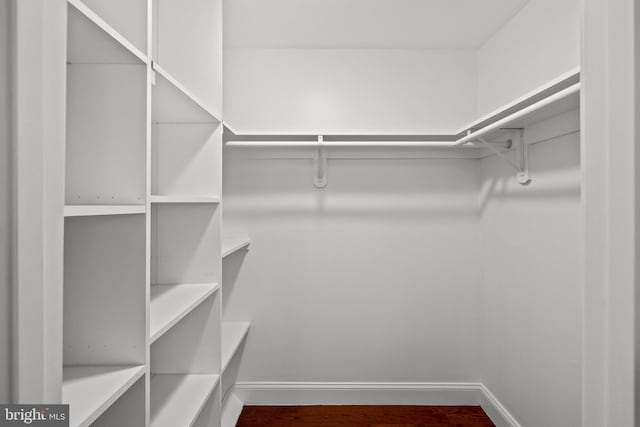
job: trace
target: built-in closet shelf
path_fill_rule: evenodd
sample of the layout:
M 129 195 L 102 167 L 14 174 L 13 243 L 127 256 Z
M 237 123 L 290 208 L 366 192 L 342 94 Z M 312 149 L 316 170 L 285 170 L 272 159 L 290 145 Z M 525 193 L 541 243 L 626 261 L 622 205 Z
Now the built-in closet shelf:
M 250 238 L 246 237 L 230 237 L 224 236 L 222 239 L 222 257 L 224 258 L 240 250 L 248 247 L 251 243 Z
M 188 284 L 166 285 L 151 285 L 151 292 L 150 315 L 150 341 L 154 342 L 163 334 L 187 315 L 207 298 L 219 289 L 218 283 L 209 283 L 207 284 Z
M 70 425 L 80 427 L 90 425 L 137 381 L 145 372 L 144 366 L 65 366 L 63 370 L 62 402 L 70 405 Z
M 160 427 L 192 426 L 209 398 L 212 394 L 219 381 L 219 375 L 201 375 L 157 374 L 152 376 L 150 385 L 151 393 L 151 427 Z
M 147 211 L 144 205 L 64 205 L 64 217 L 71 217 L 96 216 L 118 215 L 143 214 Z
M 423 132 L 419 134 L 360 134 L 349 132 L 288 133 L 284 132 L 249 132 L 235 131 L 225 122 L 224 147 L 345 147 L 358 148 L 385 147 L 406 148 L 411 147 L 460 149 L 465 148 L 487 148 L 483 145 L 478 143 L 479 137 L 491 142 L 504 137 L 504 130 L 516 130 L 567 112 L 580 108 L 580 69 L 575 69 L 506 104 L 498 109 L 458 130 L 447 132 Z M 485 157 L 484 150 L 476 150 L 476 157 Z
M 221 121 L 218 114 L 175 78 L 155 62 L 153 62 L 152 67 L 156 74 L 153 96 L 153 121 L 157 123 L 210 123 L 219 124 Z
M 250 326 L 250 322 L 223 322 L 221 338 L 222 342 L 222 372 L 224 372 L 247 334 Z
M 148 57 L 124 36 L 117 31 L 84 3 L 79 0 L 68 0 L 68 4 L 73 7 L 69 14 L 69 34 L 70 38 L 69 42 L 70 46 L 69 50 L 70 62 L 87 62 L 91 63 L 108 62 L 119 63 L 124 62 L 117 60 L 108 60 L 100 59 L 100 55 L 112 53 L 123 48 L 130 54 L 142 63 L 147 63 Z M 84 19 L 91 21 L 93 25 L 89 26 L 80 21 Z M 99 34 L 95 34 L 97 30 L 109 36 L 106 38 Z M 110 40 L 112 46 L 108 46 L 107 40 Z M 82 52 L 81 56 L 77 58 L 78 52 Z M 80 13 L 73 13 L 74 10 Z
M 473 142 L 481 138 L 491 141 L 497 138 L 504 138 L 505 131 L 511 131 L 519 129 L 523 129 L 531 125 L 579 108 L 580 104 L 580 95 L 581 83 L 578 82 L 555 93 L 519 108 L 512 112 L 509 107 L 505 107 L 504 113 L 498 113 L 494 119 L 490 119 L 490 123 L 487 124 L 474 130 L 470 128 L 468 133 L 457 141 L 456 144 Z M 532 95 L 532 99 L 536 99 L 536 95 Z
M 150 198 L 150 202 L 156 204 L 198 204 L 196 203 L 205 204 L 211 204 L 220 203 L 220 197 L 216 196 L 163 196 L 151 195 Z

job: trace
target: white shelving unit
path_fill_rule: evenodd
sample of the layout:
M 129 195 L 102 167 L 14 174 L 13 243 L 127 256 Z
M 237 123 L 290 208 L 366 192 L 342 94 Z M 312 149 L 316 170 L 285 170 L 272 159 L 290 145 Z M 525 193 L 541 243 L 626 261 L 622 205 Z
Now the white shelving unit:
M 165 203 L 183 204 L 194 203 L 220 203 L 220 197 L 216 196 L 203 196 L 205 195 L 191 196 L 186 195 L 184 196 L 151 196 L 150 199 L 151 203 L 158 203 L 156 204 Z
M 221 420 L 222 331 L 220 285 L 222 279 L 221 226 L 222 152 L 222 49 L 221 0 L 68 0 L 67 63 L 67 117 L 64 262 L 64 344 L 62 401 L 70 404 L 72 426 L 220 426 Z
M 238 234 L 226 232 L 222 238 L 223 275 L 222 284 L 222 328 L 221 341 L 222 367 L 221 382 L 222 404 L 222 427 L 228 427 L 235 426 L 243 407 L 242 401 L 232 392 L 235 384 L 242 355 L 242 349 L 250 328 L 250 322 L 227 319 L 225 308 L 231 294 L 231 288 L 244 259 L 244 255 L 251 244 L 250 238 Z
M 151 288 L 150 329 L 150 338 L 152 344 L 155 341 L 164 333 L 188 314 L 208 297 L 218 290 L 219 286 L 216 282 L 211 284 L 192 284 L 170 285 L 156 285 Z
M 145 419 L 144 375 L 148 372 L 146 361 L 146 299 L 145 166 L 147 139 L 147 64 L 146 43 L 138 38 L 136 43 L 129 41 L 129 29 L 145 25 L 147 14 L 145 2 L 134 0 L 128 9 L 108 2 L 68 0 L 66 117 L 67 117 L 64 250 L 63 358 L 62 401 L 70 404 L 70 425 L 76 426 L 117 424 L 125 419 L 134 424 Z
M 247 334 L 250 326 L 249 322 L 230 322 L 224 321 L 222 327 L 222 371 L 224 372 L 233 358 Z
M 117 5 L 113 2 L 102 2 L 94 0 L 85 1 L 77 0 L 68 0 L 69 8 L 69 34 L 68 45 L 73 48 L 69 59 L 77 60 L 76 53 L 87 59 L 94 59 L 109 57 L 112 63 L 120 63 L 113 59 L 123 54 L 114 52 L 119 49 L 118 45 L 139 59 L 141 63 L 147 63 L 147 55 L 143 52 L 144 48 L 136 46 L 96 12 L 101 5 L 115 7 L 107 12 L 114 17 L 112 22 L 116 25 L 128 16 L 131 21 L 139 24 L 145 17 L 146 9 L 137 8 L 137 14 L 132 14 L 128 11 L 122 10 L 122 4 Z M 137 0 L 130 3 L 144 4 L 144 1 Z
M 151 403 L 151 427 L 192 426 L 203 411 L 207 402 L 211 397 L 219 381 L 219 376 L 215 375 L 155 375 L 151 381 L 152 398 Z
M 63 401 L 68 402 L 70 406 L 72 421 L 71 426 L 87 426 L 93 423 L 102 413 L 131 387 L 145 372 L 144 366 L 121 367 L 107 366 L 93 366 L 89 367 L 82 366 L 78 367 L 71 367 L 63 369 L 63 380 L 62 391 Z
M 64 217 L 96 216 L 119 215 L 139 214 L 143 214 L 147 211 L 144 205 L 68 205 L 64 207 Z

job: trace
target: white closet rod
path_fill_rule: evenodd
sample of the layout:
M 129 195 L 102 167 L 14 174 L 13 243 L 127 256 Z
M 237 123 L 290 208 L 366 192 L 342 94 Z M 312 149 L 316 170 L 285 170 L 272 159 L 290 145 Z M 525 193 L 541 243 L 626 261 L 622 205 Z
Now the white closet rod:
M 445 148 L 456 147 L 457 141 L 246 141 L 236 140 L 234 141 L 228 141 L 225 146 L 248 147 L 422 147 Z M 484 148 L 474 143 L 465 145 L 464 148 Z M 495 144 L 507 146 L 508 142 L 503 141 Z
M 552 95 L 495 122 L 474 132 L 470 132 L 465 136 L 457 140 L 453 145 L 456 146 L 464 146 L 479 140 L 488 134 L 507 127 L 514 122 L 535 112 L 541 110 L 550 105 L 566 98 L 580 91 L 581 83 L 577 83 Z

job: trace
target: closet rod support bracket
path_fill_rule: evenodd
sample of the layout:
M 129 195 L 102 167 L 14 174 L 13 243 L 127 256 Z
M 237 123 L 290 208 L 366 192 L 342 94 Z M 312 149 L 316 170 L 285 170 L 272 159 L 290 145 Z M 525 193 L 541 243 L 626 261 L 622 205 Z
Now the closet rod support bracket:
M 483 138 L 477 138 L 478 141 L 504 161 L 515 170 L 517 179 L 520 184 L 524 186 L 530 184 L 531 180 L 529 170 L 529 148 L 524 139 L 524 129 L 517 129 L 519 135 L 516 143 L 517 145 L 517 159 L 515 161 L 503 152 L 499 150 Z M 510 129 L 511 130 L 516 130 L 516 129 Z
M 328 181 L 328 162 L 326 153 L 323 146 L 323 137 L 321 134 L 318 138 L 318 147 L 316 152 L 313 158 L 313 183 L 316 188 L 326 188 Z
M 524 186 L 531 184 L 530 169 L 530 161 L 529 144 L 525 143 L 524 133 L 524 129 L 518 129 L 518 154 L 520 166 L 520 170 L 517 174 L 517 179 L 520 184 Z

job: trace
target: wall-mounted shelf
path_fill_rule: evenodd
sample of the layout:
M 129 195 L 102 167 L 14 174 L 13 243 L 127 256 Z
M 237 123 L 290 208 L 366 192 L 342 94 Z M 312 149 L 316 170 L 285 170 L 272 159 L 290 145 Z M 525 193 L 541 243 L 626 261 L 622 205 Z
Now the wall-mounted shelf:
M 159 374 L 151 377 L 151 427 L 160 427 L 192 426 L 198 417 L 206 403 L 212 394 L 219 380 L 219 375 L 195 375 Z
M 368 134 L 320 133 L 314 134 L 258 132 L 237 132 L 225 123 L 224 146 L 237 147 L 313 147 L 320 148 L 343 147 L 390 147 L 401 148 L 405 147 L 442 148 L 483 148 L 483 144 L 479 144 L 472 138 L 466 138 L 469 132 L 476 133 L 487 128 L 514 127 L 518 125 L 530 124 L 579 107 L 580 73 L 577 69 L 544 85 L 482 118 L 475 121 L 455 132 L 447 133 L 442 132 L 419 134 Z
M 235 252 L 248 247 L 251 243 L 250 238 L 246 237 L 233 237 L 223 236 L 222 241 L 222 257 L 224 258 L 234 253 Z
M 575 109 L 579 108 L 580 102 L 580 90 L 581 84 L 577 82 L 535 102 L 528 104 L 523 103 L 519 104 L 522 108 L 516 109 L 509 114 L 497 114 L 498 118 L 494 121 L 486 120 L 484 127 L 473 128 L 469 128 L 466 133 L 455 142 L 455 146 L 463 146 L 471 143 L 475 143 L 481 138 L 485 138 L 490 141 L 499 135 L 503 134 L 505 130 L 522 129 L 533 124 Z
M 98 216 L 119 215 L 143 214 L 147 211 L 144 205 L 64 205 L 64 217 Z
M 457 130 L 455 135 L 465 135 L 470 131 L 476 131 L 485 127 L 509 115 L 522 110 L 544 99 L 580 82 L 580 69 L 576 68 L 549 81 L 529 92 L 501 106 L 497 109 L 475 120 L 469 124 Z
M 90 425 L 136 382 L 145 372 L 144 366 L 65 366 L 63 370 L 62 402 L 70 404 L 70 425 L 81 427 Z
M 220 197 L 216 196 L 196 196 L 198 195 L 190 196 L 166 196 L 152 195 L 150 198 L 150 202 L 156 204 L 179 204 L 202 203 L 207 204 L 216 203 L 220 203 Z
M 69 56 L 68 61 L 72 63 L 145 63 L 149 60 L 146 55 L 80 0 L 68 0 L 69 8 Z
M 515 144 L 504 131 L 520 130 L 529 125 L 572 110 L 579 108 L 580 72 L 576 69 L 507 104 L 494 112 L 471 123 L 455 133 L 445 134 L 441 132 L 431 134 L 411 135 L 368 134 L 364 135 L 321 133 L 317 135 L 285 133 L 280 134 L 252 132 L 245 134 L 239 134 L 225 125 L 224 140 L 226 146 L 237 147 L 269 148 L 280 147 L 290 148 L 310 147 L 316 150 L 312 153 L 313 169 L 313 184 L 318 188 L 325 188 L 328 182 L 328 160 L 332 158 L 342 158 L 340 153 L 334 157 L 328 151 L 332 149 L 385 147 L 389 149 L 413 148 L 424 149 L 444 149 L 458 152 L 472 148 L 477 152 L 474 158 L 481 158 L 493 152 L 517 171 L 517 180 L 525 186 L 531 182 L 528 167 L 528 151 L 522 132 Z M 514 147 L 518 152 L 518 162 L 514 161 L 502 153 Z M 398 158 L 394 156 L 382 156 L 382 158 Z
M 150 340 L 152 344 L 155 341 L 174 325 L 187 315 L 195 308 L 207 298 L 219 289 L 219 285 L 215 282 L 210 284 L 190 284 L 168 285 L 151 285 L 150 327 Z
M 250 322 L 228 322 L 224 321 L 222 325 L 222 372 L 224 372 L 246 336 L 250 326 Z

